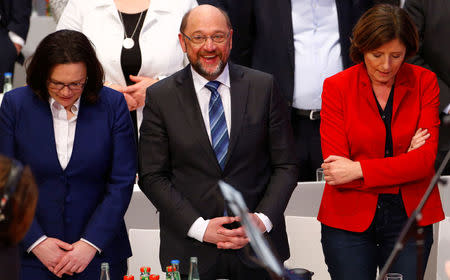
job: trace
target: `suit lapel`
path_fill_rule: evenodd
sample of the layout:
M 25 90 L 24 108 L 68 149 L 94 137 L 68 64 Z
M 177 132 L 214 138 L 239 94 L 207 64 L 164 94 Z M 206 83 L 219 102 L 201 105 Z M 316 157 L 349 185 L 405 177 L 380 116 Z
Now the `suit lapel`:
M 402 101 L 409 91 L 410 83 L 409 79 L 414 76 L 413 73 L 408 73 L 410 70 L 402 65 L 397 74 L 396 79 L 394 85 L 394 90 L 393 111 L 392 120 L 394 120 L 397 111 Z M 373 92 L 370 80 L 366 70 L 364 64 L 361 64 L 360 73 L 360 79 L 359 92 L 363 93 L 366 98 L 370 108 L 378 115 L 379 113 L 375 98 L 373 95 Z
M 415 75 L 411 72 L 410 68 L 404 67 L 404 63 L 399 70 L 397 74 L 395 83 L 394 84 L 394 96 L 393 105 L 392 120 L 394 120 L 399 107 L 400 106 L 402 101 L 407 95 L 410 91 L 410 86 L 411 84 L 415 84 L 415 82 L 410 83 L 410 81 L 414 76 Z
M 59 161 L 56 146 L 53 118 L 49 102 L 47 101 L 43 101 L 37 97 L 34 97 L 36 112 L 36 123 L 39 123 L 39 133 L 33 134 L 41 139 L 35 141 L 38 143 L 48 143 L 48 152 L 50 152 L 49 158 L 53 167 L 62 171 L 61 165 Z
M 176 84 L 178 91 L 177 95 L 179 100 L 181 109 L 184 113 L 187 121 L 191 127 L 192 132 L 190 136 L 195 137 L 200 144 L 204 149 L 207 160 L 215 163 L 216 168 L 221 172 L 221 170 L 208 136 L 197 98 L 192 78 L 190 64 L 183 69 L 180 75 L 176 79 Z
M 245 115 L 245 111 L 247 103 L 247 99 L 249 91 L 249 85 L 248 81 L 244 79 L 244 74 L 241 70 L 236 68 L 233 64 L 229 63 L 230 81 L 231 110 L 231 126 L 230 139 L 225 165 L 225 169 L 236 144 L 243 124 L 243 119 Z
M 379 113 L 376 101 L 374 96 L 372 87 L 371 82 L 367 73 L 367 71 L 363 63 L 360 64 L 359 73 L 359 77 L 360 81 L 359 86 L 359 92 L 364 95 L 364 97 L 373 113 L 374 113 L 379 116 Z

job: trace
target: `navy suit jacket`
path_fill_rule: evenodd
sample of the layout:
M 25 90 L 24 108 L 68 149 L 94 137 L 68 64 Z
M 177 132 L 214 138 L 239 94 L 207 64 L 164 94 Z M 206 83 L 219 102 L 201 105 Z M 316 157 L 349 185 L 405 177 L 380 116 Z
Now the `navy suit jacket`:
M 254 68 L 274 75 L 286 100 L 292 102 L 294 87 L 295 56 L 291 10 L 291 0 L 248 0 L 244 1 L 224 0 L 214 0 L 210 2 L 225 9 L 229 15 L 234 29 L 233 40 L 233 48 L 231 54 L 231 60 L 235 63 Z M 344 68 L 352 65 L 349 55 L 350 38 L 353 26 L 364 12 L 373 5 L 373 0 L 336 0 L 336 4 L 338 16 L 341 50 Z
M 23 265 L 42 265 L 32 253 L 28 254 L 25 250 L 44 234 L 72 244 L 83 237 L 101 249 L 102 253 L 96 255 L 95 259 L 108 262 L 112 264 L 123 261 L 132 255 L 123 217 L 130 202 L 136 171 L 136 148 L 131 120 L 124 97 L 115 91 L 105 87 L 99 92 L 99 100 L 94 104 L 87 104 L 82 99 L 79 110 L 72 155 L 65 171 L 61 168 L 57 155 L 52 116 L 49 102 L 41 99 L 28 87 L 22 87 L 5 94 L 0 110 L 0 153 L 15 158 L 30 166 L 39 188 L 39 197 L 35 217 L 30 229 L 21 244 Z

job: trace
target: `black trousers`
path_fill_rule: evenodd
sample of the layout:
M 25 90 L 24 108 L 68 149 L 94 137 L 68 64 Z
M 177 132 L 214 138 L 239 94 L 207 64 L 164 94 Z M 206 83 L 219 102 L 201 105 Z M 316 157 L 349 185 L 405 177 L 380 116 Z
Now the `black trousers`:
M 216 261 L 216 265 L 212 267 L 206 272 L 200 275 L 200 280 L 214 280 L 219 279 L 242 280 L 256 279 L 261 280 L 269 280 L 271 279 L 268 273 L 263 268 L 257 267 L 250 267 L 243 263 L 237 251 L 233 250 L 221 250 L 218 256 Z M 187 274 L 181 274 L 181 279 L 185 280 L 189 279 Z M 198 260 L 201 262 L 201 259 Z
M 296 153 L 299 164 L 299 174 L 298 181 L 316 181 L 316 169 L 320 168 L 323 162 L 320 137 L 320 120 L 311 120 L 307 117 L 300 116 L 292 112 L 292 125 L 295 142 Z

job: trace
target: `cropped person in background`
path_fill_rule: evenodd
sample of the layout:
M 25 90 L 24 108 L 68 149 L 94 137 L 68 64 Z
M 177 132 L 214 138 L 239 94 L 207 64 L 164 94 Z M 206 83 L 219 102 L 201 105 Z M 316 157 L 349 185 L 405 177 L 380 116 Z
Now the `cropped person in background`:
M 273 74 L 280 87 L 281 92 L 292 109 L 291 119 L 296 143 L 295 148 L 299 164 L 299 181 L 314 181 L 316 177 L 316 171 L 323 161 L 320 143 L 320 116 L 322 87 L 324 79 L 341 71 L 352 65 L 349 55 L 350 37 L 352 28 L 361 15 L 372 6 L 372 0 L 351 0 L 341 1 L 335 0 L 252 0 L 244 1 L 222 0 L 210 0 L 228 11 L 235 31 L 233 35 L 233 48 L 230 61 L 269 73 Z
M 37 188 L 30 170 L 28 167 L 23 167 L 21 163 L 15 160 L 10 159 L 0 155 L 0 279 L 19 280 L 19 271 L 20 267 L 19 256 L 17 245 L 24 236 L 32 223 L 38 196 Z
M 439 89 L 436 75 L 427 69 L 403 62 L 416 53 L 418 46 L 418 37 L 415 25 L 404 10 L 390 5 L 378 5 L 366 12 L 354 27 L 350 53 L 354 62 L 359 64 L 325 80 L 322 97 L 321 126 L 322 148 L 325 160 L 323 166 L 326 183 L 318 216 L 318 220 L 322 223 L 322 244 L 326 262 L 332 279 L 348 279 L 349 275 L 357 280 L 374 279 L 378 268 L 384 265 L 406 220 L 418 204 L 433 175 L 438 141 L 439 119 Z M 425 250 L 422 262 L 424 273 L 433 239 L 432 224 L 444 219 L 438 188 L 435 188 L 424 208 L 418 226 L 423 228 L 425 237 Z M 390 270 L 403 274 L 404 279 L 416 279 L 417 255 L 415 240 L 411 237 Z
M 407 0 L 405 4 L 405 9 L 409 14 L 415 23 L 418 29 L 420 46 L 417 55 L 410 59 L 410 62 L 426 68 L 436 73 L 440 90 L 440 111 L 441 119 L 450 114 L 450 39 L 450 2 L 447 0 Z M 441 125 L 437 159 L 436 164 L 436 168 L 440 165 L 444 158 L 446 153 L 450 148 L 450 129 L 446 128 Z M 450 165 L 449 164 L 442 174 L 450 175 Z
M 106 79 L 105 85 L 123 93 L 127 102 L 135 127 L 136 139 L 138 135 L 138 131 L 142 118 L 142 109 L 144 105 L 146 88 L 161 79 L 183 68 L 187 62 L 177 40 L 178 28 L 182 17 L 188 10 L 197 5 L 196 0 L 106 0 L 102 1 L 82 0 L 69 0 L 56 29 L 70 29 L 82 32 L 89 38 L 94 45 L 99 59 L 105 70 Z
M 87 37 L 80 32 L 64 30 L 49 35 L 39 44 L 27 68 L 27 86 L 13 90 L 5 95 L 0 110 L 0 153 L 18 159 L 30 167 L 36 179 L 40 194 L 35 217 L 30 229 L 21 244 L 22 279 L 53 279 L 55 275 L 59 277 L 65 274 L 74 276 L 65 279 L 99 280 L 100 264 L 105 261 L 110 264 L 112 279 L 121 279 L 127 270 L 126 259 L 132 255 L 123 217 L 130 201 L 136 173 L 136 145 L 133 135 L 133 127 L 123 95 L 103 85 L 103 70 Z
M 0 93 L 3 89 L 4 73 L 9 72 L 13 73 L 15 62 L 23 63 L 24 58 L 21 52 L 25 42 L 29 28 L 31 9 L 32 5 L 31 0 L 2 0 L 0 3 L 0 44 L 1 48 L 0 53 Z

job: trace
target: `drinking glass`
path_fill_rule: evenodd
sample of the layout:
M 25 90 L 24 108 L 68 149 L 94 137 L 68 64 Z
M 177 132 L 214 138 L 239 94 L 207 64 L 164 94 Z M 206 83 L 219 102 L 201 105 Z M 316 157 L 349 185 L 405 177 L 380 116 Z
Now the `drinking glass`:
M 324 172 L 323 168 L 319 168 L 317 169 L 316 170 L 316 181 L 325 181 L 324 176 Z

